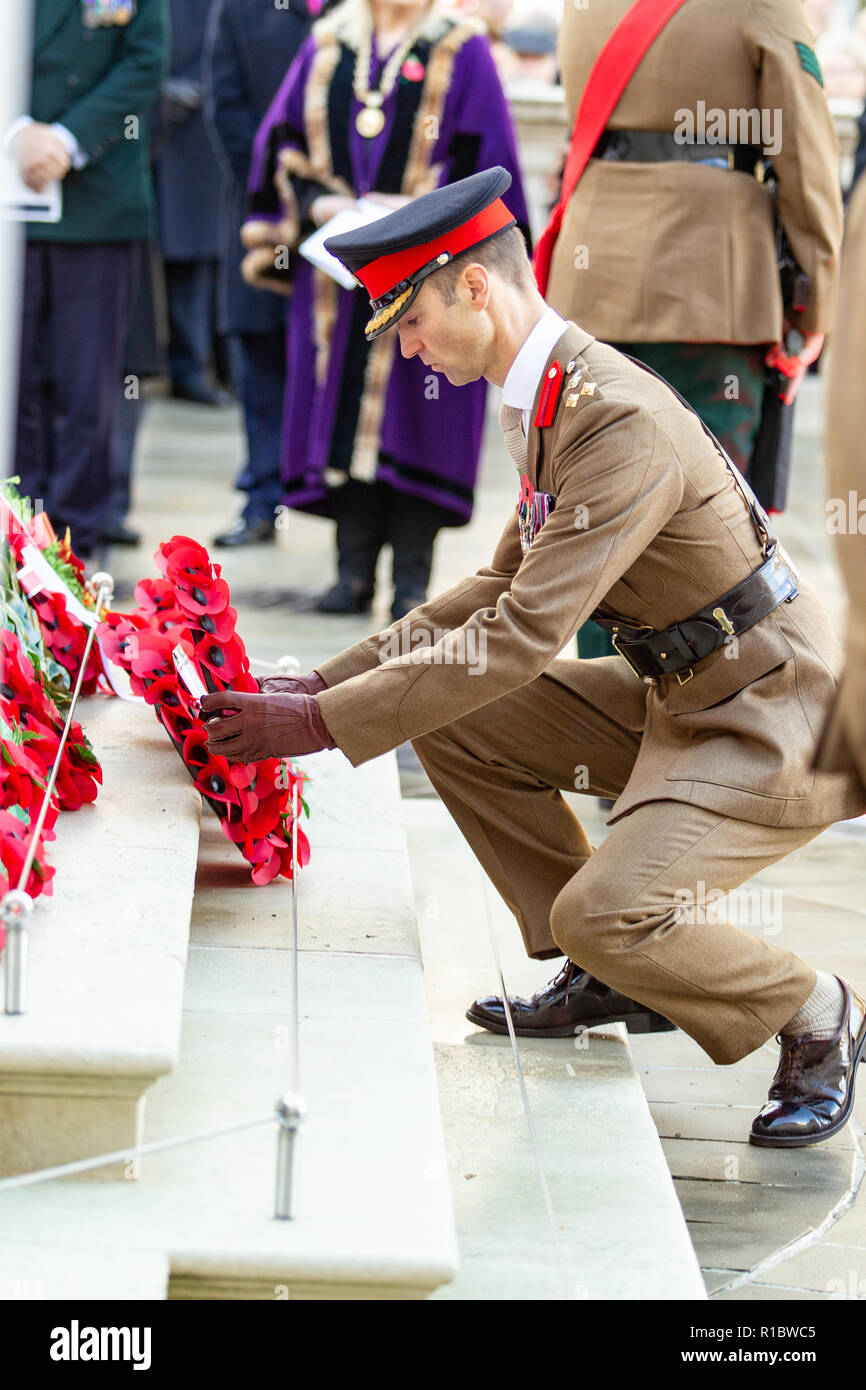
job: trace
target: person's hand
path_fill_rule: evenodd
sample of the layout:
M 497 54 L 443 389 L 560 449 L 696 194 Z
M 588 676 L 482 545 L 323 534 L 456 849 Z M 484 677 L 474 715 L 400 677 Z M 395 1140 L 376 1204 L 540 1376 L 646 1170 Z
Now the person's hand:
M 786 391 L 779 397 L 787 404 L 791 404 L 794 400 L 808 368 L 818 357 L 824 341 L 824 333 L 801 333 L 797 336 L 802 340 L 802 345 L 796 353 L 791 353 L 784 343 L 775 343 L 765 357 L 766 364 L 777 368 L 788 380 Z
M 268 676 L 258 680 L 258 688 L 260 693 L 267 694 L 304 694 L 315 695 L 328 688 L 318 673 L 314 671 L 307 676 Z
M 165 120 L 173 124 L 181 124 L 187 121 L 195 111 L 201 108 L 203 103 L 203 87 L 200 83 L 188 78 L 180 77 L 167 78 L 162 87 L 162 112 Z
M 40 193 L 49 181 L 63 179 L 71 167 L 71 159 L 63 140 L 49 124 L 34 122 L 23 127 L 14 137 L 10 151 L 17 161 L 20 175 L 25 184 L 36 192 Z
M 322 717 L 315 696 L 304 694 L 255 694 L 228 689 L 203 696 L 200 705 L 201 714 L 206 722 L 209 749 L 213 754 L 225 756 L 230 762 L 253 763 L 270 758 L 305 754 L 335 747 Z
M 321 226 L 342 211 L 356 207 L 356 199 L 335 195 L 321 195 L 312 202 L 309 214 L 312 220 L 317 226 Z

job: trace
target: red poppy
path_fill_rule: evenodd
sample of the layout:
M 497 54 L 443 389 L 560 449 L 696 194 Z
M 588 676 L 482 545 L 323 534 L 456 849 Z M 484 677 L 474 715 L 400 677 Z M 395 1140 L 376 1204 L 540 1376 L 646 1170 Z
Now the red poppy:
M 171 672 L 152 682 L 148 682 L 144 694 L 145 701 L 150 705 L 160 705 L 174 715 L 182 713 L 196 723 L 191 708 L 191 697 L 186 689 L 180 682 L 173 669 Z
M 19 639 L 8 629 L 2 628 L 0 632 L 0 697 L 14 701 L 28 708 L 37 707 L 42 703 L 44 692 L 31 662 L 25 655 Z
M 528 509 L 532 504 L 534 493 L 533 485 L 527 474 L 523 473 L 521 477 L 521 501 Z
M 172 627 L 185 624 L 187 618 L 177 603 L 174 587 L 168 580 L 144 578 L 135 586 L 134 595 L 139 607 L 139 612 L 151 626 L 155 626 L 163 632 Z
M 198 634 L 211 636 L 218 642 L 228 641 L 235 633 L 237 610 L 229 606 L 222 611 L 213 613 L 206 612 L 190 619 L 190 626 L 193 634 L 194 640 L 198 641 Z
M 144 680 L 158 679 L 162 675 L 170 674 L 174 669 L 171 653 L 175 643 L 171 636 L 150 629 L 135 632 L 129 635 L 126 646 L 131 673 Z
M 190 537 L 177 535 L 160 545 L 154 555 L 155 563 L 162 574 L 174 582 L 169 570 L 180 572 L 185 570 L 191 574 L 194 570 L 209 574 L 210 566 L 210 559 L 206 549 Z
M 108 611 L 103 621 L 98 624 L 97 635 L 107 658 L 126 670 L 130 670 L 130 658 L 127 648 L 127 641 L 132 634 L 149 626 L 146 620 L 140 613 L 124 614 Z
M 243 692 L 258 693 L 258 682 L 248 669 L 244 669 L 233 678 L 231 682 L 232 689 Z
M 29 816 L 22 812 L 20 816 L 8 810 L 0 810 L 0 892 L 6 892 L 10 888 L 18 888 L 31 837 L 31 825 Z M 32 867 L 24 889 L 33 899 L 43 893 L 48 897 L 53 892 L 51 883 L 55 870 L 41 858 L 44 841 L 54 839 L 53 830 L 44 828 L 37 847 Z
M 177 574 L 173 579 L 178 603 L 188 618 L 196 618 L 203 614 L 217 614 L 229 607 L 229 589 L 227 583 L 220 578 L 197 572 Z
M 219 681 L 229 684 L 243 670 L 248 669 L 248 659 L 241 639 L 235 635 L 223 643 L 205 634 L 194 647 L 194 659 L 209 670 Z
M 401 74 L 407 81 L 416 82 L 423 80 L 425 73 L 424 67 L 420 60 L 416 57 L 411 56 L 406 59 L 401 68 Z

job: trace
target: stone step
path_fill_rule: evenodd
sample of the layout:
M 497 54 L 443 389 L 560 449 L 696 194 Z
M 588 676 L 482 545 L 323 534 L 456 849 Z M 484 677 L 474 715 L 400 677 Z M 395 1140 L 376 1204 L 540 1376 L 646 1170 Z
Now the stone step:
M 169 1297 L 201 1299 L 400 1299 L 425 1297 L 452 1278 L 457 1264 L 452 1211 L 405 838 L 399 819 L 399 790 L 393 754 L 353 770 L 340 753 L 322 753 L 304 761 L 313 778 L 309 787 L 311 862 L 299 877 L 300 1090 L 309 1112 L 299 1143 L 296 1221 L 273 1220 L 277 1130 L 269 1125 L 143 1158 L 139 1181 L 111 1186 L 89 1179 L 0 1193 L 0 1226 L 6 1240 L 27 1241 L 46 1229 L 61 1243 L 99 1244 L 112 1235 L 124 1248 L 165 1255 L 171 1271 Z M 203 825 L 186 986 L 183 1046 L 179 1066 L 155 1086 L 148 1104 L 146 1140 L 156 1140 L 268 1114 L 291 1082 L 290 992 L 291 886 L 283 879 L 260 889 L 249 885 L 249 872 L 208 813 Z
M 435 1296 L 460 1300 L 677 1300 L 706 1298 L 698 1262 L 622 1024 L 593 1029 L 574 1039 L 517 1040 L 542 1167 L 553 1213 L 553 1233 L 525 1117 L 510 1041 L 472 1026 L 463 1015 L 474 997 L 500 992 L 490 934 L 493 929 L 509 994 L 531 995 L 556 973 L 559 962 L 528 960 L 514 919 L 489 884 L 441 801 L 419 798 L 402 802 L 416 895 L 445 1134 L 453 1186 L 461 1266 L 459 1275 Z M 604 831 L 603 818 L 585 796 L 579 812 L 594 843 Z
M 0 1242 L 0 1301 L 100 1301 L 165 1301 L 169 1275 L 167 1258 L 159 1252 L 123 1249 L 115 1243 L 106 1246 L 73 1244 L 66 1245 L 51 1241 L 4 1241 Z
M 149 707 L 97 696 L 81 702 L 79 717 L 102 765 L 104 781 L 95 803 L 58 817 L 55 840 L 47 847 L 55 872 L 53 896 L 37 899 L 30 927 L 27 1013 L 18 1016 L 0 1015 L 0 1174 L 20 1173 L 140 1143 L 146 1092 L 175 1065 L 179 1050 L 184 973 L 199 835 L 201 799 Z M 100 1169 L 100 1178 L 123 1176 L 123 1166 Z

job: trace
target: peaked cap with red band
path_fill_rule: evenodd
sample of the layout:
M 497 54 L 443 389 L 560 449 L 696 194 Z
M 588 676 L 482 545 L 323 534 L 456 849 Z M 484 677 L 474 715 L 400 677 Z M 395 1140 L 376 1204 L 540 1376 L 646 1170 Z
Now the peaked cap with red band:
M 503 167 L 497 166 L 418 197 L 404 207 L 357 230 L 327 239 L 324 246 L 350 270 L 369 295 L 373 316 L 365 329 L 367 340 L 372 340 L 392 327 L 412 303 L 425 279 L 459 254 L 479 245 L 517 222 L 500 197 L 511 185 L 511 175 Z

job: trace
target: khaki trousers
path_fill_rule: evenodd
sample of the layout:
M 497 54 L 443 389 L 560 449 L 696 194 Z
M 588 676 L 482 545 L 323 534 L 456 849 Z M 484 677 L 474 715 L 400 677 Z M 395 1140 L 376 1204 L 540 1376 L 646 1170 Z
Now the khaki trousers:
M 556 680 L 556 661 L 542 677 L 412 743 L 433 784 L 487 874 L 517 919 L 530 957 L 566 956 L 612 987 L 664 1015 L 690 1034 L 716 1062 L 731 1063 L 752 1052 L 786 1024 L 815 988 L 815 971 L 791 952 L 721 919 L 713 903 L 763 868 L 819 835 L 825 826 L 789 829 L 744 822 L 675 799 L 650 802 L 622 818 L 595 852 L 560 789 L 574 790 L 576 771 L 587 770 L 579 789 L 595 796 L 618 796 L 627 782 L 640 745 L 644 689 L 634 682 L 635 706 L 614 718 L 594 679 L 586 697 Z

